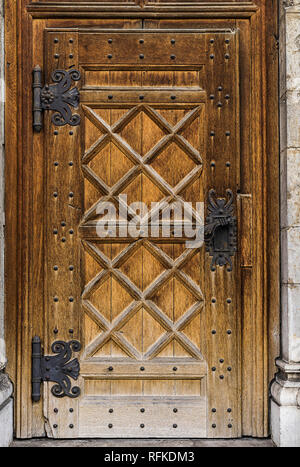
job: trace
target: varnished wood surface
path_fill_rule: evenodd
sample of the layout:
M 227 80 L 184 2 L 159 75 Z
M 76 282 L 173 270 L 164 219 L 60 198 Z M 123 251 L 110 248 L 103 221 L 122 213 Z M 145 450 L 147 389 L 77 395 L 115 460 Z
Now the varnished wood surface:
M 7 165 L 7 223 L 6 291 L 9 370 L 16 387 L 16 433 L 18 437 L 42 436 L 45 429 L 50 437 L 111 436 L 105 397 L 129 407 L 130 397 L 147 397 L 150 411 L 157 396 L 163 405 L 193 396 L 188 402 L 198 411 L 200 424 L 195 423 L 190 436 L 230 437 L 242 435 L 265 436 L 268 432 L 268 380 L 273 376 L 274 358 L 278 353 L 278 202 L 278 191 L 274 182 L 278 177 L 277 150 L 277 53 L 274 41 L 276 3 L 208 2 L 198 5 L 180 6 L 175 13 L 170 5 L 146 5 L 143 11 L 135 5 L 111 8 L 109 13 L 98 4 L 36 2 L 29 7 L 30 15 L 22 8 L 30 2 L 24 0 L 19 5 L 7 1 L 6 27 L 7 35 L 7 105 L 6 134 L 9 157 Z M 167 281 L 156 298 L 156 305 L 165 312 L 171 304 L 179 322 L 185 306 L 194 305 L 187 297 L 195 295 L 202 304 L 197 313 L 199 324 L 190 326 L 189 342 L 181 338 L 181 348 L 166 349 L 164 358 L 171 363 L 156 361 L 143 378 L 137 368 L 127 367 L 128 351 L 133 359 L 157 355 L 166 345 L 155 322 L 167 330 L 171 324 L 146 300 L 133 326 L 134 307 L 129 309 L 124 322 L 118 321 L 118 310 L 129 305 L 126 293 L 141 301 L 140 290 L 151 285 L 159 275 L 172 270 L 183 251 L 183 244 L 162 242 L 154 249 L 142 241 L 140 247 L 131 249 L 122 242 L 95 243 L 92 231 L 93 205 L 101 196 L 114 196 L 112 188 L 130 170 L 139 162 L 138 153 L 145 157 L 156 139 L 162 138 L 176 124 L 175 113 L 191 112 L 196 104 L 201 110 L 193 121 L 200 131 L 186 129 L 184 137 L 200 150 L 202 169 L 196 152 L 190 148 L 187 160 L 176 148 L 170 147 L 169 156 L 178 161 L 171 172 L 166 171 L 162 156 L 147 161 L 168 182 L 167 186 L 151 171 L 151 185 L 144 185 L 146 178 L 131 186 L 129 199 L 159 200 L 161 188 L 166 196 L 196 164 L 195 173 L 186 183 L 196 182 L 196 187 L 183 193 L 190 200 L 204 200 L 208 188 L 214 186 L 221 195 L 229 187 L 238 192 L 237 203 L 240 231 L 239 250 L 231 280 L 222 270 L 208 278 L 210 259 L 201 251 L 187 262 L 169 291 Z M 47 81 L 54 68 L 79 67 L 84 74 L 81 112 L 84 123 L 70 135 L 70 128 L 61 129 L 55 137 L 50 120 L 46 115 L 44 133 L 33 138 L 30 119 L 31 95 L 20 90 L 31 87 L 31 69 L 38 63 L 42 63 Z M 41 404 L 32 405 L 30 398 L 30 340 L 35 333 L 43 337 L 46 353 L 55 338 L 78 338 L 83 342 L 81 387 L 84 395 L 79 400 L 54 400 L 45 384 L 43 413 Z M 126 39 L 111 62 L 106 51 L 81 40 L 80 28 L 83 36 L 96 28 L 127 36 L 123 29 L 141 30 L 143 38 L 156 36 L 151 30 L 164 31 L 164 37 L 179 32 L 198 35 L 218 29 L 213 44 L 207 39 L 197 62 L 185 54 L 173 61 L 168 50 L 162 63 L 158 64 L 147 52 L 142 66 L 138 57 L 126 62 Z M 141 91 L 147 96 L 136 116 L 134 126 L 114 129 L 114 123 L 131 109 Z M 171 375 L 175 357 L 179 369 L 182 349 L 205 366 Z M 100 133 L 114 138 L 118 145 L 102 158 L 94 157 Z M 118 266 L 115 274 L 89 305 L 90 293 L 101 283 L 104 269 Z M 230 56 L 224 72 L 224 35 L 235 29 L 237 40 L 229 45 Z M 177 437 L 186 436 L 188 414 L 178 418 Z M 97 321 L 99 304 L 112 313 L 112 328 L 108 319 Z M 90 423 L 88 414 L 96 406 L 103 411 L 100 422 Z M 121 409 L 114 417 L 114 425 L 130 419 L 130 411 Z M 149 335 L 141 335 L 151 352 L 139 347 L 141 324 L 144 319 Z M 143 436 L 153 436 L 156 416 L 153 411 Z M 107 379 L 105 368 L 115 358 L 116 376 Z M 157 126 L 150 113 L 163 111 L 166 122 Z M 139 436 L 141 427 L 137 416 L 129 427 L 133 436 Z M 223 108 L 214 107 L 228 89 L 231 97 Z M 114 95 L 114 102 L 107 105 L 107 90 Z M 114 343 L 99 351 L 111 335 Z M 125 345 L 126 357 L 117 349 L 124 347 L 125 339 L 132 342 Z M 171 104 L 168 97 L 175 92 L 178 100 Z M 120 137 L 134 148 L 134 153 L 121 142 Z M 107 337 L 98 339 L 99 326 Z M 61 41 L 54 46 L 53 39 L 58 33 Z M 118 325 L 126 324 L 124 337 Z M 123 428 L 116 429 L 117 436 L 123 436 Z M 60 196 L 53 201 L 52 194 L 57 190 Z M 17 26 L 22 33 L 16 43 Z M 156 11 L 163 19 L 151 18 Z M 112 19 L 117 15 L 133 19 Z M 59 428 L 56 432 L 52 426 L 58 421 Z M 58 419 L 54 414 L 54 407 L 59 409 Z M 59 60 L 54 60 L 54 53 L 59 53 Z M 169 90 L 171 72 L 174 80 Z

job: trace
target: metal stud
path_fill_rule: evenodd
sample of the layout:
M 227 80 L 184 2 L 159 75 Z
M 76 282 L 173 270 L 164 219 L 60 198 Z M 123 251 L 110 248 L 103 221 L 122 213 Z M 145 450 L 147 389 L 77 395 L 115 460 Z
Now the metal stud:
M 109 413 L 113 413 L 113 409 L 111 407 L 109 410 Z
M 114 425 L 110 424 L 109 423 L 108 428 L 112 429 L 110 428 L 113 428 L 113 426 Z
M 71 167 L 75 164 L 71 161 L 69 163 L 70 168 Z
M 227 334 L 230 335 L 232 334 L 232 331 L 231 330 L 227 330 Z
M 69 333 L 72 334 L 74 333 L 74 330 L 73 329 L 69 329 Z
M 231 135 L 230 131 L 226 131 L 226 136 L 230 136 Z
M 59 133 L 56 129 L 54 132 L 54 135 L 58 135 Z
M 144 55 L 142 54 L 140 54 L 139 57 L 140 59 L 144 59 Z
M 221 86 L 219 86 L 218 89 L 218 91 L 221 91 L 219 92 L 223 91 L 223 87 Z
M 212 93 L 210 96 L 210 100 L 214 100 L 215 97 Z
M 73 192 L 70 192 L 69 195 L 70 198 L 73 198 L 74 194 Z
M 171 99 L 174 100 L 176 100 L 176 96 L 175 95 L 171 95 Z
M 74 39 L 72 37 L 69 41 L 70 43 L 74 43 Z
M 59 166 L 59 164 L 56 160 L 56 162 L 54 162 L 54 166 L 57 166 L 55 167 Z
M 227 367 L 227 371 L 230 372 L 232 371 L 232 368 L 231 367 Z
M 216 330 L 212 330 L 212 334 L 215 335 L 216 334 Z
M 59 58 L 59 54 L 55 54 L 54 57 L 56 59 L 58 59 Z
M 212 163 L 210 164 L 212 168 L 216 167 L 216 163 L 213 161 L 214 162 L 210 162 Z
M 74 133 L 73 131 L 70 131 L 69 134 L 70 135 L 72 136 Z
M 227 410 L 228 413 L 231 413 L 232 411 L 231 407 L 230 409 L 229 407 Z
M 72 266 L 69 266 L 69 270 L 72 271 L 74 270 L 74 266 L 70 265 Z
M 217 410 L 214 408 L 212 410 L 213 413 L 216 413 Z
M 228 93 L 225 97 L 226 100 L 229 100 L 230 99 L 230 95 Z
M 140 424 L 140 426 L 142 429 L 146 426 L 144 424 Z
M 110 44 L 114 41 L 112 39 L 108 39 L 108 43 Z
M 227 303 L 229 304 L 233 301 L 230 299 L 231 298 L 227 299 Z M 228 163 L 227 162 L 227 164 L 228 164 Z
M 64 243 L 66 242 L 66 238 L 64 237 L 60 240 Z
M 176 409 L 175 407 L 173 410 L 174 413 L 177 413 L 178 411 L 177 407 Z
M 212 424 L 212 428 L 216 429 L 214 428 L 216 428 L 216 424 Z
M 58 197 L 58 193 L 56 192 L 54 192 L 53 195 L 56 199 Z
M 54 271 L 58 271 L 58 266 L 55 266 L 53 267 Z
M 231 165 L 230 161 L 229 163 L 228 161 L 226 164 L 227 167 L 230 167 Z
M 217 105 L 218 107 L 219 108 L 220 108 L 224 105 L 220 102 L 219 101 Z
M 173 54 L 169 57 L 173 60 L 177 59 L 175 58 L 177 57 Z
M 224 363 L 224 359 L 220 359 L 220 361 L 219 359 L 220 363 Z
M 113 371 L 113 367 L 111 365 L 108 369 L 109 371 Z
M 140 371 L 144 371 L 146 369 L 143 367 L 144 366 L 140 367 Z
M 69 297 L 69 302 L 72 302 L 70 303 L 74 302 L 74 298 L 73 297 Z
M 58 413 L 58 409 L 56 408 L 54 408 L 54 413 Z
M 232 424 L 228 424 L 228 428 L 232 429 L 230 428 L 232 428 Z
M 212 303 L 216 303 L 217 299 L 216 301 L 216 298 L 213 298 L 212 301 Z
M 224 376 L 222 375 L 220 375 L 220 379 L 223 380 L 224 378 Z
M 175 44 L 176 42 L 176 40 L 175 39 L 171 39 L 171 44 Z
M 74 411 L 73 407 L 72 409 L 71 407 L 69 410 L 70 413 L 73 413 Z
M 54 424 L 53 427 L 55 429 L 59 426 L 56 424 Z
M 71 59 L 74 57 L 73 54 L 70 54 L 69 57 Z
M 230 42 L 229 38 L 228 40 L 227 38 L 225 41 L 226 44 L 229 44 Z
M 57 39 L 56 37 L 54 40 L 54 43 L 58 43 L 59 41 L 58 37 Z
M 213 131 L 211 131 L 210 134 L 210 136 L 213 136 L 211 137 L 215 136 L 215 132 Z
M 65 227 L 66 226 L 66 222 L 64 221 L 62 221 L 61 224 L 62 227 Z
M 228 59 L 230 58 L 230 55 L 229 54 L 225 54 L 225 58 Z
M 177 367 L 173 367 L 173 371 L 176 372 L 177 371 Z
M 144 95 L 140 95 L 139 98 L 141 100 L 143 100 L 144 99 Z
M 112 55 L 110 54 L 108 54 L 107 57 L 108 59 L 112 59 Z
M 145 411 L 144 407 L 143 409 L 142 407 L 140 410 L 141 413 L 144 413 Z
M 173 428 L 177 429 L 176 428 L 179 426 L 177 424 L 173 424 Z
M 58 334 L 58 329 L 56 328 L 53 330 L 54 334 Z
M 72 425 L 71 423 L 69 426 L 70 429 L 73 429 L 74 427 L 73 423 Z
M 212 367 L 212 371 L 215 372 L 216 371 L 216 367 Z
M 212 59 L 214 59 L 214 55 L 212 53 L 210 56 L 210 59 L 214 60 Z
M 56 304 L 59 300 L 58 297 L 54 297 L 54 299 L 53 299 Z
M 141 44 L 143 44 L 144 43 L 144 39 L 140 39 L 139 42 Z
M 75 232 L 71 229 L 69 232 L 70 235 L 73 235 L 74 233 Z
M 210 42 L 212 44 L 215 42 L 214 39 L 211 39 Z

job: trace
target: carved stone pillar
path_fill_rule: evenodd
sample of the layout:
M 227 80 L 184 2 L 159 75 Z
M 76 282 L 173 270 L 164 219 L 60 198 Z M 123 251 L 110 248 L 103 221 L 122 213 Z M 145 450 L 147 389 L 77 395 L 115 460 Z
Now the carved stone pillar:
M 271 425 L 273 441 L 280 447 L 295 446 L 300 447 L 300 181 L 300 45 L 300 0 L 281 1 L 280 22 L 280 101 L 281 123 L 281 296 L 281 358 L 277 360 L 278 373 L 271 387 Z

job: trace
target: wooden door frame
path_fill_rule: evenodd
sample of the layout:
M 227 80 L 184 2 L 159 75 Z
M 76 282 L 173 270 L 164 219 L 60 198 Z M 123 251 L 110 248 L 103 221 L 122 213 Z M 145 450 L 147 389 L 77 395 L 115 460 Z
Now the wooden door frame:
M 261 233 L 261 274 L 255 285 L 260 289 L 262 315 L 260 323 L 253 317 L 257 330 L 253 343 L 256 362 L 263 366 L 257 379 L 253 373 L 253 388 L 261 395 L 255 402 L 256 413 L 264 412 L 264 424 L 255 423 L 255 414 L 251 426 L 245 422 L 243 434 L 250 436 L 265 436 L 269 433 L 268 423 L 269 401 L 267 384 L 276 372 L 275 359 L 279 354 L 280 293 L 279 214 L 279 159 L 278 62 L 278 0 L 257 0 L 253 2 L 209 2 L 177 7 L 161 4 L 143 9 L 139 6 L 103 6 L 99 3 L 89 4 L 60 2 L 60 5 L 43 2 L 32 3 L 28 0 L 6 0 L 5 5 L 5 44 L 6 102 L 5 111 L 6 197 L 5 201 L 6 215 L 6 262 L 5 266 L 6 316 L 5 320 L 8 363 L 7 371 L 15 385 L 15 411 L 17 422 L 15 429 L 17 437 L 24 438 L 44 435 L 44 426 L 42 422 L 42 403 L 37 404 L 31 409 L 30 361 L 32 333 L 42 333 L 39 311 L 43 308 L 34 287 L 43 276 L 43 262 L 33 261 L 33 250 L 36 258 L 42 255 L 41 237 L 43 233 L 43 187 L 41 183 L 32 190 L 34 162 L 27 154 L 32 142 L 32 107 L 31 103 L 32 69 L 28 54 L 32 49 L 32 20 L 36 18 L 46 21 L 41 24 L 40 31 L 49 18 L 65 18 L 67 25 L 69 20 L 94 18 L 115 20 L 119 18 L 138 19 L 202 19 L 211 20 L 231 18 L 238 19 L 249 19 L 251 26 L 251 71 L 253 86 L 251 96 L 251 105 L 260 114 L 260 119 L 252 124 L 252 155 L 256 158 L 259 188 L 257 192 L 262 204 L 263 231 Z M 38 136 L 35 140 L 35 151 L 42 147 L 42 140 Z M 38 216 L 33 217 L 32 204 L 40 207 Z

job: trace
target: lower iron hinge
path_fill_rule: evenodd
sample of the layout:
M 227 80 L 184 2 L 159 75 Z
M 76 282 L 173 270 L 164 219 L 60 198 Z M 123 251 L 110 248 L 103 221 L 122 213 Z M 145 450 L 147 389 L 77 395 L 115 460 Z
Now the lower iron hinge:
M 58 355 L 50 356 L 43 356 L 42 353 L 41 341 L 39 337 L 35 336 L 32 341 L 32 400 L 37 403 L 41 397 L 41 382 L 52 382 L 56 383 L 51 389 L 52 394 L 56 397 L 66 397 L 77 398 L 80 394 L 80 388 L 75 386 L 71 389 L 71 382 L 70 378 L 77 380 L 80 372 L 80 365 L 77 358 L 70 360 L 73 352 L 79 352 L 81 349 L 81 345 L 78 341 L 74 340 L 67 342 L 61 341 L 57 341 L 53 343 L 51 348 L 53 353 Z

